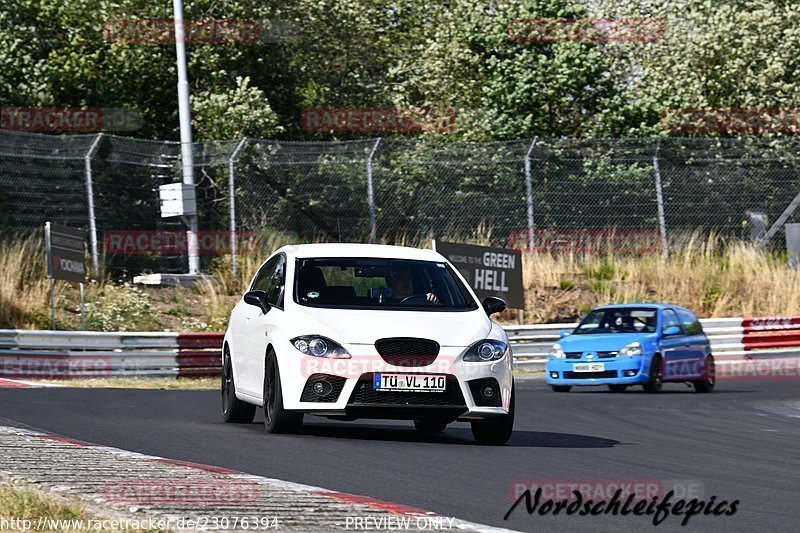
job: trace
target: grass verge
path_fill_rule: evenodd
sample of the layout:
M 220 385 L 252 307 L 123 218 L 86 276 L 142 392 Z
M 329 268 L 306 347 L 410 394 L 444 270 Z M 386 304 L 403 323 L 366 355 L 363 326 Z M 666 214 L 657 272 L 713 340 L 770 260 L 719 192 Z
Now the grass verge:
M 103 518 L 89 513 L 79 504 L 27 484 L 0 482 L 0 522 L 6 522 L 7 527 L 2 530 L 75 532 L 88 530 L 95 520 L 101 527 Z M 116 532 L 121 530 L 108 527 L 96 528 L 92 527 L 91 531 Z M 159 530 L 136 529 L 125 529 L 129 533 Z M 80 524 L 86 526 L 81 529 Z

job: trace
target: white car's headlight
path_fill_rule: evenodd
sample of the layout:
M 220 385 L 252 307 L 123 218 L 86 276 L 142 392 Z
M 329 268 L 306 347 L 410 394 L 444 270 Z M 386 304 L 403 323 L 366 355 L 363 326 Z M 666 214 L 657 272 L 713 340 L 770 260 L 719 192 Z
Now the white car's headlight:
M 469 348 L 465 354 L 463 360 L 467 362 L 483 362 L 497 360 L 503 357 L 508 350 L 508 346 L 505 342 L 488 339 L 480 341 Z
M 565 358 L 565 354 L 563 349 L 561 345 L 557 343 L 551 347 L 551 348 L 549 356 L 553 358 Z
M 626 345 L 619 351 L 619 355 L 624 356 L 641 356 L 643 352 L 641 343 L 637 342 L 633 342 Z
M 344 359 L 348 359 L 352 357 L 342 346 L 329 338 L 317 335 L 310 335 L 306 336 L 300 336 L 295 338 L 290 341 L 295 348 L 303 354 L 318 357 L 322 357 Z

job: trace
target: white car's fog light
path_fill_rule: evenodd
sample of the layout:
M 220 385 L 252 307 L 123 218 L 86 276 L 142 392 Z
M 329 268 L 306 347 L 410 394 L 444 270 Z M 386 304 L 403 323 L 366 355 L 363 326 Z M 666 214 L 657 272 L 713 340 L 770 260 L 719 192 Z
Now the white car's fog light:
M 494 396 L 495 392 L 495 391 L 494 387 L 490 385 L 485 385 L 481 390 L 481 395 L 486 399 L 490 399 Z
M 324 380 L 319 380 L 313 383 L 312 388 L 315 394 L 319 396 L 325 396 L 329 394 L 332 390 L 332 385 L 328 381 Z

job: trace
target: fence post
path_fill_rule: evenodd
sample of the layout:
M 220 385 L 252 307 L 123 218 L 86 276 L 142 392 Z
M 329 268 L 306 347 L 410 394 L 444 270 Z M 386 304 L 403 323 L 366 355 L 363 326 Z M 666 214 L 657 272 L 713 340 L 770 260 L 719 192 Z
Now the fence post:
M 378 138 L 370 151 L 367 161 L 367 186 L 368 204 L 370 224 L 370 243 L 375 243 L 377 239 L 376 207 L 375 202 L 373 180 L 373 172 L 372 167 L 373 157 L 378 148 L 382 138 Z
M 99 270 L 99 262 L 96 221 L 93 191 L 93 186 L 91 160 L 98 145 L 104 133 L 98 133 L 92 142 L 87 152 L 84 157 L 85 169 L 85 184 L 87 199 L 89 226 L 90 254 L 93 268 L 96 274 Z
M 526 197 L 527 207 L 528 246 L 530 255 L 533 257 L 535 254 L 534 229 L 533 193 L 532 188 L 531 163 L 530 157 L 538 139 L 538 135 L 533 139 L 525 156 L 524 162 L 525 172 Z
M 665 216 L 663 193 L 659 162 L 661 138 L 657 138 L 656 148 L 653 159 L 653 165 L 655 180 L 656 194 L 658 213 L 659 227 L 661 240 L 663 260 L 668 260 L 668 249 Z
M 228 189 L 229 197 L 229 207 L 231 250 L 232 272 L 232 281 L 235 286 L 237 279 L 237 245 L 238 245 L 236 233 L 237 228 L 236 221 L 234 162 L 239 153 L 246 143 L 249 138 L 243 137 L 234 149 L 230 156 L 228 161 L 229 179 Z
M 757 245 L 758 249 L 763 249 L 780 229 L 792 214 L 800 205 L 800 191 L 793 199 L 776 221 L 773 224 L 762 238 L 758 240 Z

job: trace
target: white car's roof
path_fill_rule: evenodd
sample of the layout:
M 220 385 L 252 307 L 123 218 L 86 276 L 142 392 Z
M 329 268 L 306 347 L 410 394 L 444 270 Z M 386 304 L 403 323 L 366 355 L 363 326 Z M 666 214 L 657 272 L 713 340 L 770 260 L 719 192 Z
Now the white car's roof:
M 319 243 L 315 244 L 290 245 L 282 247 L 279 251 L 291 256 L 301 258 L 359 257 L 365 257 L 422 260 L 431 261 L 441 261 L 445 260 L 440 254 L 430 249 L 425 249 L 397 246 L 370 244 L 342 243 Z

